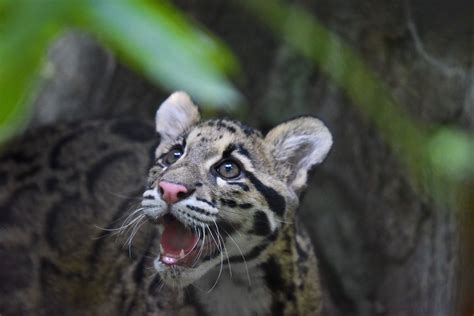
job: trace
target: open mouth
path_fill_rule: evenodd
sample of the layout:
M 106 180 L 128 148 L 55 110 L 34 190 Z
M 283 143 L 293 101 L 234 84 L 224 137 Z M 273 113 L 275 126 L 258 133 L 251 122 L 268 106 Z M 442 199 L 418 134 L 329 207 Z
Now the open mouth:
M 202 240 L 198 234 L 186 226 L 170 214 L 166 214 L 161 221 L 164 227 L 164 229 L 160 239 L 160 260 L 163 264 L 171 266 L 175 265 L 187 267 L 194 267 L 202 257 L 206 257 L 214 253 L 217 249 L 216 245 L 210 241 L 212 239 Z

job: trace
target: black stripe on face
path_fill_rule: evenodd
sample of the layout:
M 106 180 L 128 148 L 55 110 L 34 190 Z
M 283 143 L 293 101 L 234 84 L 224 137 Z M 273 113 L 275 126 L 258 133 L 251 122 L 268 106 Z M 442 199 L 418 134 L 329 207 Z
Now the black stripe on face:
M 246 157 L 250 160 L 251 160 L 250 154 L 248 150 L 242 145 L 244 144 L 239 144 L 238 147 L 238 153 Z
M 209 212 L 201 208 L 194 206 L 190 205 L 186 205 L 186 206 L 189 210 L 197 212 L 203 214 L 207 216 L 212 216 L 214 215 Z
M 266 236 L 270 234 L 271 233 L 271 229 L 269 220 L 267 216 L 264 212 L 259 210 L 255 212 L 254 216 L 254 220 L 252 233 L 261 236 Z
M 235 149 L 236 151 L 236 146 L 233 144 L 229 144 L 223 152 L 222 156 L 223 158 L 227 158 L 231 156 L 231 154 Z
M 200 198 L 196 198 L 196 200 L 207 204 L 211 206 L 211 207 L 215 207 L 215 204 L 205 199 Z
M 263 196 L 267 202 L 270 209 L 279 216 L 283 216 L 286 208 L 286 203 L 284 198 L 276 191 L 272 188 L 265 185 L 257 178 L 251 172 L 246 172 L 246 175 L 255 187 Z
M 249 209 L 253 207 L 254 206 L 250 203 L 242 203 L 244 204 L 240 204 L 239 207 L 239 208 L 244 209 Z
M 262 242 L 262 243 L 256 246 L 249 251 L 249 252 L 242 255 L 236 255 L 229 258 L 229 262 L 232 263 L 238 263 L 247 262 L 256 258 L 260 256 L 267 248 L 269 246 L 271 242 L 275 241 L 278 237 L 279 233 L 277 229 L 275 232 L 265 238 Z M 228 262 L 224 262 L 225 265 Z
M 202 223 L 210 225 L 208 224 L 213 224 L 213 222 L 209 221 L 204 221 L 186 211 L 180 210 L 182 209 L 177 209 L 177 213 L 186 218 L 194 223 Z M 191 206 L 186 205 L 186 207 L 188 207 L 190 209 L 193 207 Z M 195 229 L 193 230 L 197 231 L 197 228 L 193 227 L 190 228 Z M 212 216 L 211 214 L 207 216 Z M 197 210 L 196 212 L 198 212 Z
M 217 226 L 219 229 L 221 236 L 226 238 L 227 237 L 232 234 L 241 227 L 240 224 L 236 223 L 233 224 L 231 223 L 226 222 L 222 220 L 217 220 Z
M 233 200 L 229 199 L 225 199 L 221 198 L 220 200 L 222 204 L 228 206 L 232 208 L 235 208 L 237 206 L 237 202 Z

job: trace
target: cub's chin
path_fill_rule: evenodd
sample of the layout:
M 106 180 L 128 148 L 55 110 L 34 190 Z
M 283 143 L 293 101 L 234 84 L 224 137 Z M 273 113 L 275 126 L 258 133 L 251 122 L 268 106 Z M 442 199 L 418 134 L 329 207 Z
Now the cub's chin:
M 182 288 L 198 280 L 212 268 L 216 264 L 209 262 L 203 262 L 193 268 L 186 267 L 177 265 L 169 265 L 162 262 L 159 257 L 154 260 L 154 267 L 158 273 L 162 281 L 166 284 L 170 286 L 178 288 Z
M 174 287 L 184 287 L 192 283 L 200 278 L 215 265 L 218 260 L 215 260 L 219 253 L 218 248 L 211 238 L 202 235 L 192 227 L 187 226 L 169 213 L 160 219 L 159 222 L 162 233 L 160 239 L 160 254 L 154 261 L 154 267 L 160 276 L 163 282 Z

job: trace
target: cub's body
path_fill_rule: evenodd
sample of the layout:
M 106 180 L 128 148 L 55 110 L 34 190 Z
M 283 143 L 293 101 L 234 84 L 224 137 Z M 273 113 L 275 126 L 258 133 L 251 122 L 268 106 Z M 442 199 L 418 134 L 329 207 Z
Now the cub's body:
M 308 169 L 323 161 L 332 144 L 331 135 L 318 119 L 304 117 L 281 124 L 264 136 L 259 132 L 233 120 L 213 120 L 200 122 L 197 109 L 185 93 L 174 93 L 157 111 L 156 128 L 160 138 L 159 146 L 147 127 L 131 120 L 44 129 L 17 141 L 1 158 L 0 229 L 0 315 L 111 315 L 115 314 L 132 315 L 319 315 L 321 308 L 321 293 L 316 259 L 309 238 L 297 219 L 298 196 L 305 187 Z M 147 183 L 140 203 L 140 183 Z M 151 166 L 147 182 L 143 172 Z M 116 233 L 124 238 L 109 238 Z

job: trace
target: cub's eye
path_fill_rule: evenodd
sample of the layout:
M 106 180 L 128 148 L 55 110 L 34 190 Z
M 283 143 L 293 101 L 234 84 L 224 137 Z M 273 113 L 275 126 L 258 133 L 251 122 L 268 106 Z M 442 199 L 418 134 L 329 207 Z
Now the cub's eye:
M 182 156 L 183 152 L 184 151 L 180 148 L 173 148 L 165 155 L 163 159 L 163 163 L 168 166 L 174 163 Z
M 226 179 L 230 179 L 238 177 L 241 173 L 241 169 L 237 163 L 231 160 L 226 160 L 216 166 L 216 171 L 221 177 Z

